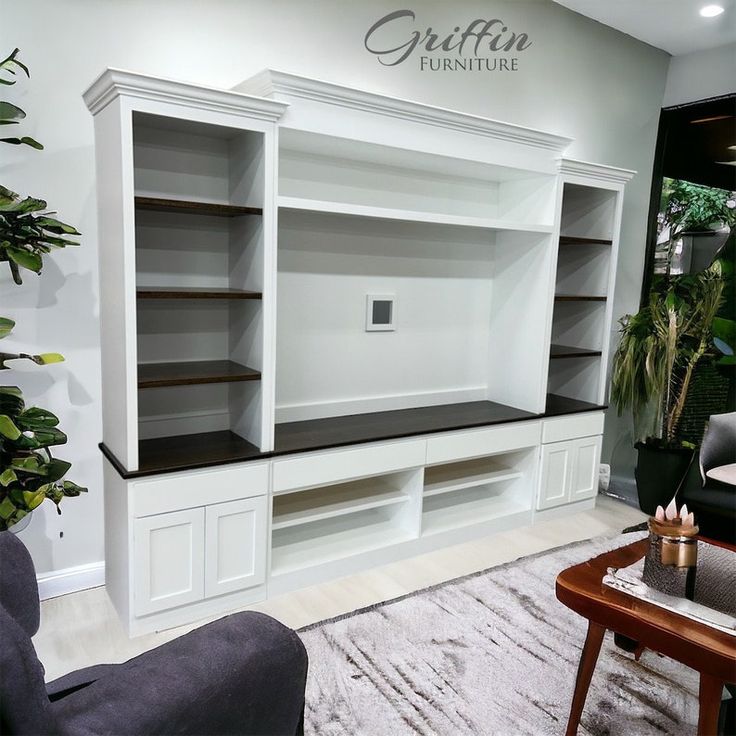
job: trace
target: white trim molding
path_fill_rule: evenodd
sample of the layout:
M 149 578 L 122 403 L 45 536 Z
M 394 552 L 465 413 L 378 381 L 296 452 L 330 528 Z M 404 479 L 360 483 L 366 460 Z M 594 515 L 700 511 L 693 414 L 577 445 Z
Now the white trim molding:
M 219 89 L 112 68 L 108 68 L 95 80 L 83 94 L 83 98 L 89 110 L 95 115 L 122 94 L 135 98 L 151 101 L 166 102 L 189 107 L 233 114 L 245 114 L 251 117 L 273 122 L 278 120 L 288 107 L 288 103 L 280 102 L 233 91 Z
M 559 158 L 559 172 L 564 175 L 580 176 L 617 184 L 625 184 L 637 173 L 636 171 L 566 158 Z
M 266 69 L 232 88 L 237 91 L 274 99 L 277 95 L 305 99 L 402 119 L 448 129 L 476 134 L 562 153 L 572 142 L 571 138 L 475 115 L 368 91 L 271 69 Z
M 37 574 L 37 580 L 40 599 L 45 600 L 95 587 L 103 586 L 105 582 L 105 563 L 103 561 Z

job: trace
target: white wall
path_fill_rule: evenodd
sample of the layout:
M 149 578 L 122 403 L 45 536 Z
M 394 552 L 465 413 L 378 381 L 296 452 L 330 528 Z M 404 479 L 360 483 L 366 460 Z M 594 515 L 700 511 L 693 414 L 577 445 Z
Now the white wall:
M 33 79 L 1 90 L 27 110 L 29 120 L 22 130 L 45 143 L 45 152 L 3 148 L 2 183 L 14 190 L 44 196 L 64 220 L 74 224 L 84 233 L 82 247 L 49 257 L 42 280 L 29 275 L 22 289 L 13 287 L 4 273 L 1 278 L 2 311 L 18 321 L 16 346 L 62 351 L 68 357 L 65 365 L 16 377 L 30 399 L 57 411 L 71 440 L 62 455 L 75 463 L 70 477 L 91 488 L 87 497 L 65 501 L 62 517 L 46 506 L 22 535 L 41 572 L 101 561 L 103 555 L 101 459 L 96 445 L 101 440 L 98 307 L 97 236 L 92 120 L 81 99 L 82 90 L 108 65 L 227 88 L 265 67 L 280 68 L 564 134 L 576 138 L 570 156 L 640 171 L 627 190 L 615 311 L 618 316 L 637 307 L 644 252 L 647 208 L 655 138 L 668 61 L 668 55 L 564 9 L 549 0 L 442 2 L 438 0 L 417 0 L 411 5 L 423 25 L 449 29 L 479 17 L 498 16 L 514 29 L 528 33 L 533 45 L 520 57 L 520 71 L 513 73 L 421 72 L 415 59 L 394 67 L 384 67 L 362 47 L 366 30 L 380 17 L 398 8 L 393 0 L 350 3 L 340 0 L 207 0 L 26 0 L 3 7 L 3 41 L 6 48 L 20 47 Z
M 736 42 L 712 49 L 702 50 L 679 56 L 672 57 L 667 76 L 663 107 L 668 107 L 736 92 Z

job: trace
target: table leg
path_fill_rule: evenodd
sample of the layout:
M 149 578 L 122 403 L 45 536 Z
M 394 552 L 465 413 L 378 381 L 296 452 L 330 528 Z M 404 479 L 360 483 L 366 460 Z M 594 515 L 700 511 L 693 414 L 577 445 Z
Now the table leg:
M 724 683 L 720 680 L 704 673 L 700 673 L 699 700 L 698 736 L 716 736 Z
M 594 671 L 606 629 L 598 624 L 589 621 L 586 639 L 580 659 L 572 702 L 565 736 L 575 736 L 586 699 L 593 672 Z

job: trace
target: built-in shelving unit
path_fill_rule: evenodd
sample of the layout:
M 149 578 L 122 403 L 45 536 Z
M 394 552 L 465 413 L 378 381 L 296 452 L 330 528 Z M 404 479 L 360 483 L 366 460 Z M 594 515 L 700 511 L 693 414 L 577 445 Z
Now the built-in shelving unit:
M 219 436 L 225 430 L 262 449 L 270 431 L 262 410 L 263 335 L 264 241 L 264 136 L 262 132 L 138 113 L 133 115 L 133 136 L 136 230 L 138 389 L 147 392 L 138 402 L 139 453 L 147 455 L 146 442 L 195 434 Z M 176 444 L 158 443 L 156 455 L 167 465 L 166 448 Z M 242 451 L 239 442 L 227 442 L 238 455 Z
M 613 287 L 623 185 L 633 173 L 563 158 L 571 140 L 558 135 L 271 70 L 228 91 L 108 69 L 84 95 L 95 122 L 100 235 L 106 581 L 110 597 L 131 633 L 147 633 L 236 610 L 278 593 L 535 521 L 556 506 L 592 507 L 600 453 Z M 374 309 L 389 302 L 390 319 L 379 320 Z
M 563 183 L 555 298 L 548 384 L 550 391 L 570 397 L 600 403 L 604 401 L 605 363 L 608 354 L 603 349 L 608 344 L 611 307 L 608 298 L 613 278 L 614 234 L 618 229 L 619 191 L 610 185 L 578 184 L 574 177 L 567 177 Z

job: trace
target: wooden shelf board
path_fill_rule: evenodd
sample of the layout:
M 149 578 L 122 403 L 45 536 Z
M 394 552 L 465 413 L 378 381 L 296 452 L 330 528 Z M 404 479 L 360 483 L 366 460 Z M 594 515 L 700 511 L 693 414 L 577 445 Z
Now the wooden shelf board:
M 469 428 L 535 418 L 539 415 L 489 401 L 478 401 L 464 403 L 388 411 L 277 424 L 275 428 L 275 454 L 287 454 L 291 452 L 324 449 L 371 441 L 394 439 L 415 435 Z
M 561 416 L 573 413 L 580 413 L 590 411 L 601 411 L 607 408 L 607 406 L 584 401 L 555 394 L 547 394 L 546 401 L 546 407 L 544 416 L 550 417 L 557 416 Z
M 175 386 L 220 383 L 259 380 L 262 376 L 260 372 L 228 360 L 205 361 L 153 363 L 138 364 L 138 389 Z
M 507 481 L 517 479 L 523 476 L 521 472 L 506 468 L 476 473 L 462 477 L 458 477 L 456 468 L 438 466 L 429 469 L 431 481 L 425 483 L 423 494 L 425 498 Z
M 552 343 L 550 351 L 550 359 L 577 358 L 583 358 L 598 357 L 602 355 L 602 351 L 561 345 Z
M 163 473 L 311 451 L 420 435 L 579 413 L 605 410 L 605 406 L 548 393 L 545 412 L 536 414 L 493 402 L 483 401 L 337 417 L 279 424 L 275 428 L 275 449 L 271 452 L 261 452 L 253 445 L 229 431 L 223 431 L 147 440 L 139 442 L 140 461 L 138 470 L 128 471 L 104 443 L 100 443 L 100 449 L 122 477 L 126 479 Z
M 603 302 L 607 300 L 606 296 L 577 295 L 560 295 L 556 294 L 554 298 L 556 302 L 574 302 L 578 301 Z
M 255 459 L 263 456 L 257 447 L 238 435 L 228 430 L 211 432 L 143 440 L 139 441 L 139 470 L 132 475 L 137 476 L 184 470 Z
M 496 230 L 520 231 L 540 233 L 552 233 L 552 225 L 506 221 L 501 218 L 490 218 L 411 210 L 380 207 L 333 201 L 315 200 L 297 197 L 281 196 L 277 199 L 281 210 L 305 211 L 398 221 L 438 224 Z
M 255 300 L 262 299 L 262 292 L 246 291 L 226 288 L 204 287 L 139 287 L 136 292 L 138 299 L 216 299 Z
M 591 238 L 561 235 L 559 241 L 560 245 L 612 245 L 613 241 L 609 239 Z
M 332 533 L 323 521 L 317 523 L 323 525 L 314 536 L 304 535 L 290 540 L 290 535 L 295 529 L 281 529 L 274 534 L 271 561 L 272 575 L 276 576 L 324 564 L 374 550 L 415 539 L 415 535 L 402 529 L 389 521 L 384 521 L 366 525 L 347 528 L 338 528 Z
M 140 210 L 152 210 L 162 212 L 169 212 L 227 217 L 233 217 L 247 215 L 262 215 L 262 208 L 231 205 L 229 204 L 175 199 L 141 196 L 135 196 L 135 207 Z
M 300 491 L 274 496 L 272 530 L 278 530 L 376 508 L 405 502 L 409 499 L 408 495 L 394 488 L 383 478 L 372 478 L 357 482 L 335 485 L 309 491 Z

